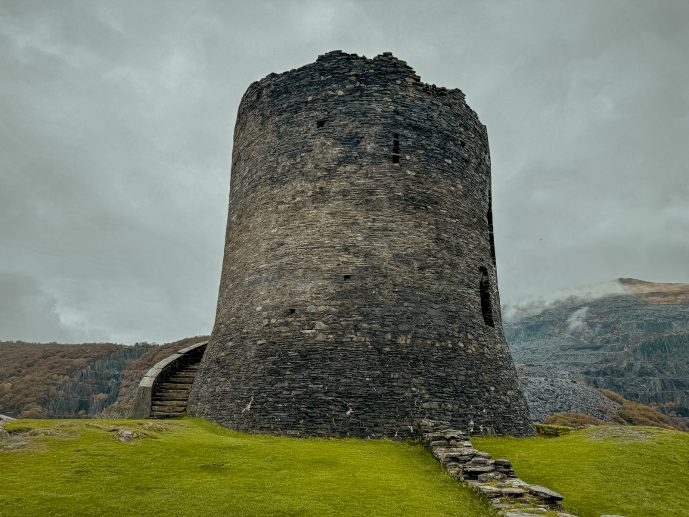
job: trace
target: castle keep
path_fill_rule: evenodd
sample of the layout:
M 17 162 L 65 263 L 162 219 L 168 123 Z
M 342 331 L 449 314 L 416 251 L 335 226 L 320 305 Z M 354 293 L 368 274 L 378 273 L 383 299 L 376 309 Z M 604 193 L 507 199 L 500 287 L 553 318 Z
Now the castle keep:
M 489 152 L 486 130 L 459 90 L 424 84 L 407 64 L 388 53 L 370 59 L 336 51 L 320 56 L 315 63 L 252 83 L 241 101 L 235 128 L 227 235 L 215 326 L 190 394 L 189 412 L 238 430 L 299 435 L 410 436 L 421 418 L 443 420 L 470 433 L 530 434 L 532 430 L 509 351 L 502 333 L 492 229 Z

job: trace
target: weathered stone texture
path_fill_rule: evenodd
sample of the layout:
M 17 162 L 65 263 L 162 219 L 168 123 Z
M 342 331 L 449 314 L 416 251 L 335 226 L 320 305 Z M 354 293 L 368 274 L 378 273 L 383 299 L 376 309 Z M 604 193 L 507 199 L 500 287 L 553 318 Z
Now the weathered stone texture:
M 444 420 L 470 433 L 529 434 L 532 428 L 502 330 L 490 227 L 490 163 L 486 131 L 460 92 L 423 84 L 408 65 L 387 53 L 370 59 L 336 51 L 319 57 L 316 63 L 253 83 L 242 98 L 235 128 L 230 203 L 223 269 L 214 331 L 192 391 L 189 412 L 240 430 L 301 435 L 412 436 L 414 423 L 425 417 Z M 484 305 L 489 301 L 493 309 L 485 316 L 479 287 L 484 276 Z
M 489 500 L 500 516 L 508 517 L 534 517 L 545 514 L 552 515 L 556 513 L 558 517 L 577 517 L 567 513 L 560 512 L 560 503 L 563 499 L 562 495 L 546 487 L 529 484 L 517 477 L 509 459 L 493 459 L 490 454 L 474 449 L 469 438 L 460 431 L 452 429 L 444 422 L 422 420 L 418 425 L 421 441 L 444 467 L 451 477 L 472 487 Z

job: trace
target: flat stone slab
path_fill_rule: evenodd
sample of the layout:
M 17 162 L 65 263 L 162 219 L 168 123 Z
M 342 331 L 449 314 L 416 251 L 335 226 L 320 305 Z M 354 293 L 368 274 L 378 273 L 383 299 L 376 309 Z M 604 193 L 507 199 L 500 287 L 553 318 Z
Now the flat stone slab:
M 500 489 L 503 495 L 514 497 L 518 497 L 523 496 L 526 492 L 524 489 L 516 487 L 505 487 L 507 488 L 502 488 Z
M 485 466 L 467 466 L 463 468 L 463 472 L 471 474 L 480 474 L 492 472 L 496 469 L 491 465 L 487 465 Z
M 502 491 L 495 487 L 488 485 L 478 485 L 477 488 L 483 495 L 489 498 L 494 498 L 502 496 Z
M 526 485 L 526 489 L 533 494 L 538 497 L 548 500 L 560 501 L 564 499 L 562 495 L 552 490 L 542 486 L 538 485 Z

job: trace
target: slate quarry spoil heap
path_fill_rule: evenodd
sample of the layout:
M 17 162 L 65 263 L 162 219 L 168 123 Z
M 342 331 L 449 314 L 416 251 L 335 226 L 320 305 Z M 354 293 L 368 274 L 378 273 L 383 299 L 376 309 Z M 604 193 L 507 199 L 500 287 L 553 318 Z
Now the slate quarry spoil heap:
M 415 436 L 422 418 L 441 420 L 468 433 L 527 435 L 533 432 L 510 353 L 503 336 L 495 266 L 491 208 L 489 151 L 486 130 L 459 90 L 424 84 L 406 63 L 386 53 L 371 59 L 337 51 L 320 56 L 315 63 L 252 83 L 241 102 L 235 127 L 227 235 L 215 326 L 191 392 L 188 412 L 243 431 L 277 434 L 406 438 Z

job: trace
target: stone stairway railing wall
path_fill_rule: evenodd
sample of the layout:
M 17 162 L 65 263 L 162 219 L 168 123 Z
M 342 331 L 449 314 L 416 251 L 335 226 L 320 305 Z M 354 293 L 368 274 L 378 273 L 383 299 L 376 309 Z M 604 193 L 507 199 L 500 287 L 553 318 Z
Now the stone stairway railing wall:
M 188 365 L 199 362 L 205 351 L 207 340 L 184 348 L 160 361 L 147 372 L 141 381 L 138 388 L 130 418 L 147 418 L 151 417 L 151 412 L 153 397 L 159 386 L 165 382 L 177 372 L 187 367 Z

